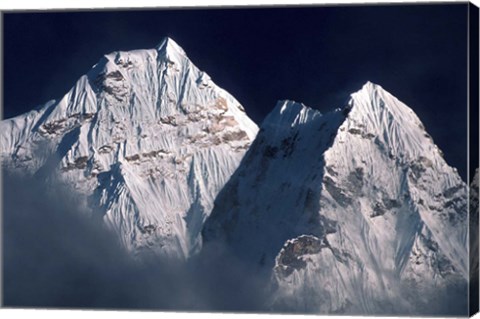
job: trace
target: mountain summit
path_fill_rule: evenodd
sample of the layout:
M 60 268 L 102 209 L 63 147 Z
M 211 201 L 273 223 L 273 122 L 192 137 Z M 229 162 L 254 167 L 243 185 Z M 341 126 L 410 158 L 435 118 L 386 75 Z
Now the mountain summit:
M 164 37 L 156 47 L 157 51 L 166 53 L 167 52 L 174 54 L 174 53 L 186 56 L 185 52 L 172 38 L 168 37 Z
M 120 51 L 107 54 L 85 75 L 81 77 L 70 91 L 61 100 L 48 102 L 40 109 L 0 122 L 0 154 L 3 166 L 47 178 L 57 174 L 86 196 L 95 209 L 95 214 L 118 233 L 124 245 L 135 254 L 146 252 L 184 259 L 201 248 L 200 232 L 206 217 L 210 214 L 215 196 L 236 168 L 259 129 L 249 118 L 238 101 L 214 83 L 206 73 L 198 69 L 188 58 L 183 50 L 171 39 L 165 38 L 157 48 L 148 50 Z
M 290 101 L 280 102 L 263 123 L 259 133 L 236 172 L 217 197 L 213 211 L 206 223 L 203 233 L 205 242 L 222 241 L 241 258 L 259 266 L 272 270 L 273 295 L 272 306 L 285 311 L 300 309 L 307 312 L 368 314 L 395 313 L 431 313 L 446 311 L 426 306 L 442 297 L 441 293 L 449 292 L 451 300 L 465 298 L 468 269 L 467 234 L 467 188 L 455 170 L 447 165 L 440 152 L 413 111 L 378 85 L 368 82 L 357 92 L 353 93 L 347 106 L 324 115 L 301 104 Z
M 268 273 L 271 295 L 268 305 L 274 311 L 365 314 L 466 314 L 468 274 L 467 187 L 454 168 L 450 167 L 416 115 L 410 108 L 379 86 L 369 82 L 352 95 L 347 105 L 325 114 L 293 101 L 280 101 L 259 128 L 251 121 L 238 101 L 217 85 L 191 62 L 182 48 L 166 37 L 156 48 L 147 50 L 117 51 L 106 55 L 59 100 L 52 100 L 39 109 L 0 122 L 0 157 L 3 168 L 52 182 L 58 179 L 68 184 L 85 197 L 85 206 L 91 208 L 92 216 L 116 232 L 125 248 L 135 256 L 151 255 L 184 260 L 202 251 L 203 246 L 227 248 L 228 256 L 239 262 L 238 269 L 252 265 L 253 275 Z M 478 269 L 478 258 L 471 267 Z

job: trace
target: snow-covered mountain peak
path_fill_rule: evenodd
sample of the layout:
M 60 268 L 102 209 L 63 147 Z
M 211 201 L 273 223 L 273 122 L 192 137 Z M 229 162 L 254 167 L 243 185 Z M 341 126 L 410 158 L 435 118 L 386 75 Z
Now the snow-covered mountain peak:
M 409 107 L 378 85 L 368 81 L 360 90 L 352 94 L 347 106 L 348 116 L 341 130 L 353 135 L 357 135 L 363 138 L 372 140 L 378 145 L 383 145 L 393 157 L 397 155 L 408 160 L 416 159 L 423 154 L 436 154 L 442 157 L 441 152 L 435 144 L 429 134 L 425 131 L 425 127 L 413 111 Z
M 361 90 L 365 91 L 374 92 L 376 90 L 383 90 L 383 88 L 381 86 L 370 81 L 368 81 L 364 83 L 361 89 Z
M 304 104 L 289 100 L 284 100 L 278 102 L 275 108 L 271 111 L 262 124 L 262 127 L 266 126 L 274 128 L 280 130 L 292 128 L 296 126 L 304 124 L 315 119 L 322 115 L 320 112 L 304 105 Z
M 283 114 L 294 113 L 298 113 L 302 111 L 304 111 L 309 108 L 302 103 L 301 103 L 291 100 L 281 100 L 283 101 L 278 101 L 273 112 L 279 113 L 283 115 Z
M 368 81 L 363 85 L 361 89 L 351 94 L 351 97 L 348 103 L 348 108 L 357 110 L 349 115 L 350 119 L 355 116 L 366 118 L 363 120 L 373 120 L 374 117 L 386 116 L 377 124 L 387 124 L 387 122 L 395 121 L 402 122 L 411 122 L 424 131 L 425 129 L 420 120 L 416 115 L 411 108 L 406 105 L 386 90 L 381 86 Z
M 405 111 L 413 113 L 410 109 L 387 91 L 379 85 L 369 81 L 367 81 L 359 90 L 351 94 L 351 98 L 348 104 L 351 107 L 357 106 L 358 107 L 362 107 L 371 111 L 379 111 L 385 108 L 389 109 L 393 107 L 394 108 L 400 107 L 401 111 Z
M 172 38 L 168 37 L 164 37 L 156 47 L 157 51 L 158 51 L 162 53 L 176 54 L 180 54 L 186 56 L 185 52 Z
M 260 132 L 235 173 L 217 197 L 214 210 L 205 225 L 203 233 L 205 241 L 223 240 L 239 256 L 260 266 L 273 267 L 274 286 L 278 288 L 278 298 L 275 303 L 287 309 L 301 307 L 322 313 L 344 311 L 352 313 L 390 312 L 416 301 L 421 309 L 437 286 L 446 289 L 451 285 L 461 290 L 467 275 L 468 255 L 466 249 L 466 187 L 454 169 L 446 164 L 439 151 L 412 110 L 378 85 L 368 82 L 357 92 L 353 93 L 348 107 L 323 114 L 291 100 L 280 102 L 262 124 Z
M 479 187 L 479 168 L 476 168 L 471 184 L 471 187 L 478 189 Z
M 113 52 L 102 57 L 86 75 L 82 76 L 67 94 L 59 100 L 47 104 L 39 110 L 0 122 L 0 157 L 4 166 L 35 174 L 42 172 L 56 173 L 88 197 L 90 202 L 98 206 L 104 221 L 118 232 L 126 247 L 136 253 L 144 250 L 184 258 L 201 248 L 200 230 L 206 217 L 210 214 L 215 196 L 236 168 L 256 135 L 258 128 L 235 98 L 214 83 L 208 75 L 195 66 L 173 40 L 166 38 L 157 48 L 151 49 Z

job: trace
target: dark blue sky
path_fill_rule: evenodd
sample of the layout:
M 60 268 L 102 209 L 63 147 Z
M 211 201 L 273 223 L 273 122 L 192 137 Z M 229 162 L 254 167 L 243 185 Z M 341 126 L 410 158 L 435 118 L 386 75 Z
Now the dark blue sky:
M 4 118 L 15 116 L 49 100 L 63 96 L 81 75 L 87 72 L 103 54 L 118 50 L 152 48 L 165 36 L 170 36 L 185 50 L 192 61 L 201 69 L 207 72 L 217 84 L 227 90 L 242 103 L 253 120 L 259 123 L 275 105 L 277 100 L 292 99 L 324 112 L 342 106 L 350 94 L 368 80 L 380 85 L 411 107 L 425 124 L 427 130 L 444 152 L 448 163 L 458 168 L 463 178 L 466 179 L 467 64 L 467 4 L 317 7 L 234 9 L 156 10 L 128 11 L 5 13 L 3 17 Z

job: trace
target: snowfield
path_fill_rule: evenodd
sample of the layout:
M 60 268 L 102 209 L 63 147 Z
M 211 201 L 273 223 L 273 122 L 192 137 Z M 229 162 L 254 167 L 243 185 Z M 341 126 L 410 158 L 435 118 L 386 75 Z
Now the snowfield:
M 92 217 L 115 231 L 124 247 L 139 260 L 148 255 L 183 261 L 202 253 L 202 247 L 219 243 L 255 270 L 268 271 L 270 278 L 268 307 L 273 311 L 356 314 L 421 314 L 466 314 L 469 268 L 468 249 L 468 189 L 454 168 L 450 167 L 414 112 L 380 86 L 369 82 L 352 95 L 347 105 L 325 114 L 293 101 L 280 101 L 258 128 L 235 98 L 215 84 L 206 73 L 198 69 L 172 39 L 165 38 L 157 48 L 107 54 L 61 99 L 51 101 L 31 112 L 0 122 L 0 157 L 3 168 L 45 180 L 66 182 L 86 198 L 84 205 L 90 208 Z
M 290 101 L 280 102 L 263 123 L 258 135 L 238 169 L 216 199 L 214 209 L 203 230 L 204 241 L 224 240 L 241 258 L 272 268 L 273 308 L 288 311 L 365 314 L 413 313 L 429 314 L 447 309 L 434 309 L 445 293 L 453 300 L 464 300 L 466 310 L 466 289 L 468 274 L 467 229 L 467 187 L 455 170 L 447 165 L 440 152 L 413 111 L 379 86 L 369 82 L 360 91 L 353 93 L 347 106 L 324 115 L 301 104 Z M 461 309 L 461 304 L 444 307 Z
M 89 204 L 95 208 L 95 214 L 117 232 L 125 246 L 135 254 L 151 253 L 176 258 L 186 258 L 201 248 L 200 232 L 204 221 L 212 209 L 215 196 L 234 171 L 259 129 L 246 115 L 242 106 L 228 93 L 214 84 L 207 74 L 199 70 L 173 40 L 167 38 L 155 49 L 112 53 L 105 56 L 60 100 L 49 102 L 41 109 L 0 122 L 0 154 L 4 166 L 36 174 L 60 174 L 62 179 L 70 182 L 80 192 L 89 197 Z

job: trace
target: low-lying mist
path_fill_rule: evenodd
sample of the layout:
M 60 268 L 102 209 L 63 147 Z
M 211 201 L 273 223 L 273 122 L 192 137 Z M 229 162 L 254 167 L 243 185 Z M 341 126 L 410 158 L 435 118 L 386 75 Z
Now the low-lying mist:
M 123 249 L 115 235 L 103 226 L 99 219 L 91 218 L 92 212 L 81 206 L 82 200 L 63 183 L 45 183 L 37 179 L 4 174 L 3 183 L 3 303 L 6 307 L 76 308 L 168 310 L 207 311 L 264 312 L 268 297 L 267 289 L 268 275 L 247 266 L 216 244 L 205 248 L 201 255 L 186 262 L 150 258 L 140 262 Z
M 299 310 L 272 304 L 274 291 L 270 285 L 270 273 L 241 261 L 220 244 L 214 243 L 204 246 L 201 254 L 186 261 L 165 260 L 158 257 L 150 257 L 140 260 L 133 257 L 119 242 L 116 234 L 107 229 L 99 218 L 91 218 L 96 214 L 83 205 L 84 200 L 66 185 L 60 182 L 42 182 L 39 177 L 26 178 L 4 173 L 3 186 L 3 306 L 9 307 L 115 309 L 235 312 L 290 312 L 314 313 L 319 310 L 313 304 L 311 309 L 304 304 Z M 421 298 L 427 300 L 421 307 L 407 304 L 397 309 L 398 314 L 451 315 L 466 314 L 468 303 L 465 286 L 461 285 L 446 290 L 434 291 Z M 382 314 L 393 315 L 392 310 L 382 310 Z M 399 304 L 399 300 L 390 300 L 395 304 Z M 416 292 L 408 290 L 408 294 Z

